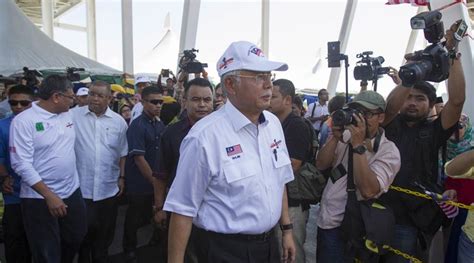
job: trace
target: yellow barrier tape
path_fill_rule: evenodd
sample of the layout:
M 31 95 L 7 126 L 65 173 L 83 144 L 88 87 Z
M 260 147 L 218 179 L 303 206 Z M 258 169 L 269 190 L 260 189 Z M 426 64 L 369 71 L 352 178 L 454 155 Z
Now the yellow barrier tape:
M 423 193 L 418 192 L 392 185 L 390 188 L 396 191 L 401 192 L 415 196 L 422 198 L 429 199 L 433 199 L 430 195 Z M 460 203 L 448 200 L 449 201 L 443 201 L 447 204 L 459 207 L 460 208 L 470 210 L 474 210 L 474 206 L 470 205 L 467 205 Z

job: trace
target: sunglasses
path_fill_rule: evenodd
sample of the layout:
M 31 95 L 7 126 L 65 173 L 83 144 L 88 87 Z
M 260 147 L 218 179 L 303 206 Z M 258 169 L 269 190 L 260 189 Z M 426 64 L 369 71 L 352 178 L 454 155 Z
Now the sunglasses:
M 25 107 L 30 105 L 32 101 L 26 100 L 10 100 L 7 102 L 11 105 L 9 106 L 17 106 L 19 104 L 24 107 Z
M 143 100 L 146 102 L 156 105 L 161 104 L 159 105 L 163 104 L 164 101 L 160 99 L 155 99 L 157 100 Z

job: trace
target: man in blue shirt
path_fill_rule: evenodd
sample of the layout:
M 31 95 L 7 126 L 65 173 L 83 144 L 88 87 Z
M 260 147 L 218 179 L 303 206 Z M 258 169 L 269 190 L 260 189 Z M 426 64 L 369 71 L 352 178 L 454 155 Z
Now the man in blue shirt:
M 152 217 L 154 193 L 153 184 L 153 174 L 157 173 L 159 141 L 165 126 L 159 118 L 163 102 L 162 89 L 157 87 L 145 87 L 142 92 L 142 98 L 143 110 L 142 114 L 132 121 L 127 131 L 127 138 L 129 150 L 125 166 L 125 186 L 128 202 L 128 207 L 125 218 L 124 229 L 123 247 L 126 257 L 126 262 L 135 262 L 136 258 L 135 251 L 137 243 L 137 232 L 138 228 L 151 222 Z
M 14 116 L 31 107 L 32 100 L 34 95 L 32 90 L 28 87 L 23 85 L 15 85 L 9 91 L 8 102 L 11 108 L 13 115 L 4 119 L 0 120 L 0 180 L 2 181 L 1 188 L 3 194 L 5 206 L 3 220 L 3 225 L 5 244 L 5 254 L 7 262 L 31 262 L 31 255 L 23 225 L 19 194 L 21 178 L 14 172 L 11 166 L 8 146 L 9 144 L 9 131 L 11 122 Z

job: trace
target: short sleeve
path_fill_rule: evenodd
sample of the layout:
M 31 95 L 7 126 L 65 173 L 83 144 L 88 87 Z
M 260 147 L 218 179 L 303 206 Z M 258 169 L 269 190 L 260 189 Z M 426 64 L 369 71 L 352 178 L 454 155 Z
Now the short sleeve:
M 146 150 L 146 146 L 145 139 L 146 141 L 145 132 L 146 134 L 145 128 L 142 124 L 142 120 L 139 118 L 135 120 L 134 120 L 130 126 L 127 131 L 128 153 L 130 156 L 139 155 L 145 155 Z
M 176 176 L 169 191 L 163 210 L 191 217 L 195 217 L 197 214 L 209 184 L 212 178 L 210 169 L 208 163 L 208 156 L 204 147 L 204 144 L 200 138 L 191 136 L 187 136 L 183 141 L 180 148 L 180 156 Z

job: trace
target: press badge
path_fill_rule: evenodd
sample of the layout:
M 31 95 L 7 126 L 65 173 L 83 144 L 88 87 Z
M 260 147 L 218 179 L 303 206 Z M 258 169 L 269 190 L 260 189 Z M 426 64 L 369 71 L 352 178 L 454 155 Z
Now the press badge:
M 331 170 L 330 177 L 333 184 L 342 177 L 346 175 L 347 173 L 346 169 L 345 168 L 341 162 L 340 164 L 336 166 L 336 167 Z

